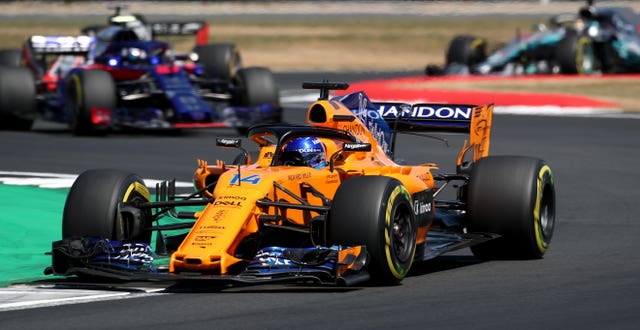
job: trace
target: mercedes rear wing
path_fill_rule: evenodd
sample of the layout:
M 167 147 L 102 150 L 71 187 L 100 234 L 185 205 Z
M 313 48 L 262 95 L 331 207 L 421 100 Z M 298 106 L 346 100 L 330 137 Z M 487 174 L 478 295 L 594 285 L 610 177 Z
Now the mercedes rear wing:
M 473 162 L 488 155 L 490 142 L 490 136 L 493 110 L 494 104 L 480 105 L 454 104 L 426 103 L 414 104 L 382 102 L 373 102 L 378 112 L 393 132 L 421 133 L 442 132 L 468 134 L 470 140 L 466 140 L 458 157 L 457 164 L 462 165 L 465 154 L 473 148 Z

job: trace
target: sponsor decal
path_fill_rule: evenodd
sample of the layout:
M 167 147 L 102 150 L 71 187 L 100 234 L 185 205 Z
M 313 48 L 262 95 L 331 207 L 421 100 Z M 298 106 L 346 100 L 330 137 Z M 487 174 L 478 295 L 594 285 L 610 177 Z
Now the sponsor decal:
M 274 153 L 270 151 L 268 151 L 264 153 L 263 156 L 264 159 L 269 159 L 273 158 Z
M 223 220 L 227 213 L 227 210 L 216 210 L 211 219 L 213 221 L 217 223 Z M 206 227 L 200 227 L 203 228 L 208 228 L 208 226 Z
M 310 172 L 303 172 L 305 173 L 300 173 L 288 176 L 289 181 L 293 181 L 298 180 L 311 178 L 312 177 L 312 173 Z
M 343 146 L 343 150 L 350 151 L 371 151 L 371 144 L 369 143 L 344 143 Z
M 427 225 L 432 221 L 434 213 L 433 204 L 433 189 L 427 189 L 416 193 L 412 195 L 412 199 L 413 211 L 416 217 L 417 224 L 420 228 Z
M 338 183 L 339 181 L 339 175 L 337 174 L 331 174 L 326 177 L 326 182 L 324 183 L 329 184 Z
M 216 238 L 216 236 L 208 235 L 204 236 L 196 236 L 194 239 L 194 241 L 199 242 L 211 240 Z
M 204 23 L 200 22 L 184 22 L 186 23 L 178 22 L 158 22 L 151 24 L 151 28 L 155 34 L 161 34 L 184 35 L 189 35 L 194 34 L 204 27 Z
M 213 202 L 214 207 L 215 206 L 222 206 L 241 207 L 242 205 L 243 204 L 239 201 L 233 201 L 221 200 L 217 200 Z
M 415 200 L 414 203 L 414 213 L 415 215 L 419 215 L 427 213 L 431 213 L 432 209 L 432 205 L 431 202 L 427 202 L 419 200 Z
M 471 119 L 473 107 L 462 105 L 433 105 L 419 104 L 411 106 L 404 104 L 380 104 L 378 108 L 378 115 L 387 118 L 408 117 L 416 119 L 440 119 L 463 120 L 469 120 Z
M 236 147 L 236 148 L 241 146 L 241 139 L 225 138 L 217 138 L 216 141 L 216 145 L 222 147 Z
M 220 196 L 215 199 L 219 200 L 246 200 L 246 197 L 242 196 L 230 195 L 226 195 L 228 196 Z

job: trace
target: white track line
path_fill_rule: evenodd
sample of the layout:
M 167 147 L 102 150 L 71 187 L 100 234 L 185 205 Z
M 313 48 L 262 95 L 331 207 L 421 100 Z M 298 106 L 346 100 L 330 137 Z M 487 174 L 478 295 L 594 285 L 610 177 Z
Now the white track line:
M 0 171 L 0 183 L 3 183 L 7 185 L 32 186 L 36 186 L 42 188 L 70 188 L 78 175 L 76 174 L 63 174 L 57 173 L 35 172 L 9 171 Z M 186 182 L 176 181 L 176 188 L 193 188 L 193 182 Z M 156 179 L 144 179 L 145 183 L 151 188 L 161 181 Z

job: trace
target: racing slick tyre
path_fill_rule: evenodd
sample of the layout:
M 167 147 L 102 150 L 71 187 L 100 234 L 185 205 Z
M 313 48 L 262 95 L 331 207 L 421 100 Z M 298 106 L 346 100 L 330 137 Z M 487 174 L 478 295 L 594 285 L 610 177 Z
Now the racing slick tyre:
M 239 106 L 250 106 L 248 107 L 259 106 L 265 104 L 270 104 L 274 106 L 279 105 L 279 94 L 275 79 L 272 73 L 269 69 L 261 67 L 251 67 L 238 70 L 233 82 L 242 90 L 240 96 L 237 101 Z
M 406 275 L 412 264 L 416 248 L 416 234 L 417 230 L 415 217 L 411 204 L 410 195 L 401 182 L 396 179 L 383 176 L 361 176 L 346 180 L 337 191 L 328 217 L 327 228 L 327 238 L 329 244 L 344 245 L 365 245 L 370 258 L 367 267 L 372 279 L 376 282 L 385 285 L 398 284 Z
M 197 46 L 192 51 L 198 55 L 198 62 L 203 66 L 204 70 L 205 76 L 209 78 L 224 80 L 230 80 L 241 66 L 241 58 L 239 53 L 234 44 L 210 44 Z
M 63 239 L 73 237 L 96 237 L 127 242 L 151 243 L 151 231 L 143 229 L 150 227 L 152 223 L 151 213 L 150 209 L 140 209 L 133 207 L 124 207 L 119 203 L 124 202 L 133 203 L 150 201 L 150 194 L 142 179 L 134 174 L 115 170 L 100 169 L 96 170 L 87 170 L 78 176 L 71 188 L 67 197 L 63 212 L 62 231 Z
M 66 111 L 71 117 L 70 127 L 74 134 L 79 135 L 95 135 L 104 133 L 111 123 L 111 112 L 116 107 L 117 101 L 117 97 L 115 84 L 109 72 L 101 70 L 82 70 L 74 73 L 69 77 L 66 90 Z
M 537 259 L 542 257 L 546 251 L 552 237 L 555 221 L 555 189 L 552 171 L 543 161 L 535 158 L 516 156 L 490 156 L 479 160 L 472 168 L 468 190 L 467 224 L 469 232 L 487 232 L 502 235 L 498 238 L 470 247 L 475 256 L 488 259 L 512 258 L 517 259 Z
M 269 122 L 274 123 L 282 122 L 282 112 L 279 105 L 279 92 L 275 80 L 272 73 L 269 69 L 261 67 L 252 67 L 248 68 L 239 69 L 233 80 L 235 84 L 240 92 L 231 103 L 234 105 L 248 107 L 259 107 L 263 105 L 270 105 L 275 114 L 267 120 L 261 120 L 261 123 Z M 248 127 L 236 127 L 236 130 L 242 135 L 246 135 L 248 131 Z
M 555 57 L 561 73 L 568 74 L 590 74 L 594 73 L 596 64 L 594 49 L 590 38 L 586 36 L 578 34 L 575 30 L 567 29 L 565 35 L 555 49 Z
M 487 58 L 486 51 L 486 46 L 487 44 L 485 39 L 473 36 L 465 35 L 457 36 L 452 39 L 448 47 L 446 54 L 446 65 L 448 66 L 455 63 L 465 65 L 470 68 L 474 65 L 483 61 Z
M 22 53 L 21 50 L 15 49 L 2 49 L 4 50 L 0 50 L 0 66 L 17 67 L 21 66 L 22 57 Z
M 0 129 L 15 130 L 29 130 L 37 113 L 36 89 L 35 80 L 31 72 L 28 68 L 22 67 L 0 66 Z

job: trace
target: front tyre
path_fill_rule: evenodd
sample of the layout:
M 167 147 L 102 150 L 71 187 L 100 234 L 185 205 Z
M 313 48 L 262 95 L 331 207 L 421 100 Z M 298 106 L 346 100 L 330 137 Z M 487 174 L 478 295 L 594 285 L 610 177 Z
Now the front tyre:
M 500 234 L 499 238 L 471 247 L 472 252 L 478 257 L 490 259 L 501 258 L 532 259 L 541 258 L 547 250 L 552 236 L 555 223 L 555 189 L 552 171 L 542 160 L 528 157 L 512 156 L 492 156 L 480 159 L 473 167 L 468 190 L 468 202 L 467 219 L 468 230 L 474 232 L 488 232 Z
M 343 245 L 365 245 L 369 254 L 370 259 L 367 267 L 373 280 L 386 285 L 398 284 L 406 275 L 412 264 L 415 252 L 416 234 L 416 224 L 409 193 L 399 180 L 382 176 L 363 176 L 349 179 L 340 186 L 335 195 L 327 224 L 327 238 L 330 244 Z
M 465 65 L 470 68 L 483 61 L 487 58 L 486 51 L 487 43 L 485 39 L 474 36 L 464 35 L 453 37 L 448 47 L 446 54 L 446 65 L 459 64 Z
M 150 201 L 150 194 L 142 179 L 135 174 L 114 170 L 89 170 L 82 173 L 73 184 L 67 197 L 63 212 L 62 231 L 63 239 L 73 237 L 99 237 L 118 241 L 151 243 L 151 232 L 143 229 L 151 226 L 151 213 L 149 209 L 140 209 L 133 207 L 124 207 L 122 203 L 130 203 L 130 206 L 136 203 Z
M 238 70 L 237 74 L 234 79 L 235 84 L 240 90 L 240 97 L 235 101 L 237 105 L 252 107 L 267 104 L 273 105 L 274 107 L 279 106 L 279 92 L 273 74 L 269 69 L 261 67 L 251 67 Z
M 241 68 L 242 66 L 240 54 L 235 45 L 226 43 L 219 44 L 212 44 L 196 46 L 193 51 L 198 55 L 198 63 L 203 67 L 206 78 L 218 79 L 227 81 L 231 79 L 237 70 Z
M 102 133 L 106 130 L 111 123 L 111 114 L 117 103 L 117 96 L 115 83 L 109 72 L 101 70 L 82 70 L 74 73 L 68 79 L 66 91 L 66 110 L 71 116 L 71 120 L 70 127 L 74 134 L 79 135 L 94 135 Z
M 589 37 L 583 35 L 579 35 L 575 30 L 567 29 L 565 35 L 555 49 L 555 54 L 556 60 L 560 68 L 561 73 L 568 74 L 593 74 L 595 70 L 596 62 L 595 54 L 591 40 Z
M 34 78 L 30 70 L 25 67 L 0 66 L 0 130 L 29 130 L 37 114 L 36 85 Z

